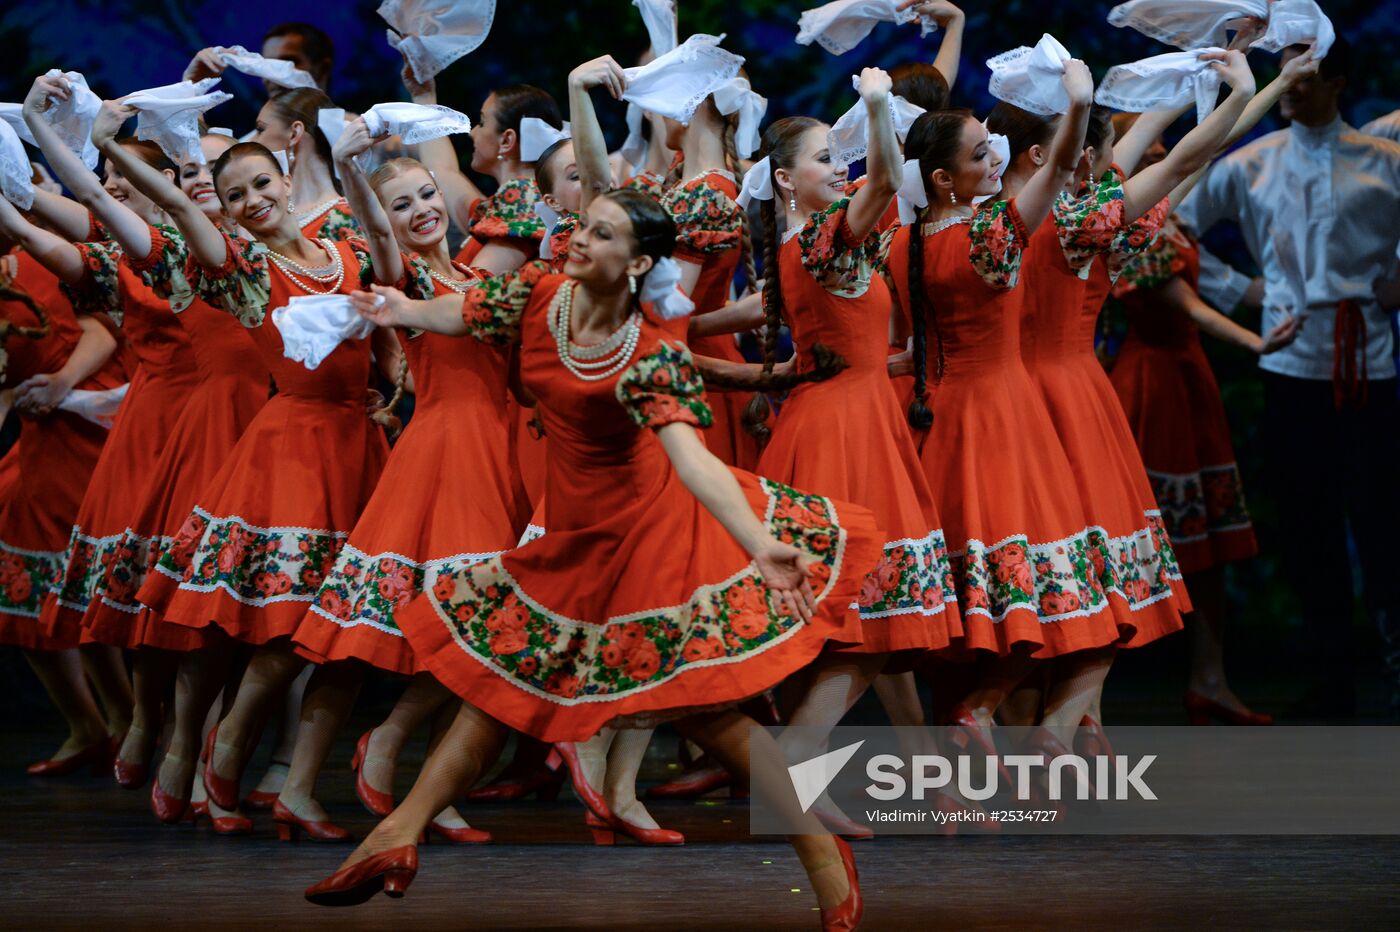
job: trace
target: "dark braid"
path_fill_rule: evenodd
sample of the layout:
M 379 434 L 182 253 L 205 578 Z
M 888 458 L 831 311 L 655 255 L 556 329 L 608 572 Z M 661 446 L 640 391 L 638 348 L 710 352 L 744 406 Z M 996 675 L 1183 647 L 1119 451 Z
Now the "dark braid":
M 921 210 L 916 217 L 910 230 L 908 251 L 910 314 L 913 332 L 914 384 L 914 396 L 908 408 L 907 417 L 911 427 L 919 431 L 929 430 L 933 422 L 933 414 L 927 403 L 927 328 L 923 281 L 923 218 Z M 942 373 L 942 342 L 939 338 L 939 361 L 938 378 Z
M 736 138 L 738 114 L 728 117 L 722 137 L 722 143 L 726 161 L 735 178 L 736 187 L 742 190 L 745 173 L 737 151 Z M 746 293 L 756 290 L 757 273 L 751 233 L 747 211 L 741 211 L 741 237 L 740 242 L 741 260 L 746 280 Z
M 763 442 L 768 441 L 771 431 L 766 425 L 771 407 L 765 394 L 772 377 L 781 322 L 781 278 L 778 267 L 778 236 L 776 226 L 776 194 L 775 198 L 763 201 L 760 210 L 762 219 L 765 275 L 761 301 L 765 314 L 765 330 L 763 346 L 763 364 L 759 387 L 760 393 L 755 395 L 745 410 L 741 419 L 745 430 Z

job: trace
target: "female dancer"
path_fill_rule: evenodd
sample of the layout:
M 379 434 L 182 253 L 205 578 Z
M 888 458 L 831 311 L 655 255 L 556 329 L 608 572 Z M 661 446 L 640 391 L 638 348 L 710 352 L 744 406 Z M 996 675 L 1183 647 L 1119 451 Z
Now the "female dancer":
M 116 165 L 109 162 L 107 182 L 101 184 L 41 115 L 50 97 L 67 100 L 71 92 L 65 77 L 38 77 L 24 103 L 24 119 L 58 177 L 91 211 L 94 242 L 77 244 L 73 254 L 86 266 L 76 293 L 83 305 L 120 314 L 123 331 L 141 363 L 84 497 L 72 534 L 59 589 L 44 606 L 42 621 L 57 637 L 81 628 L 92 655 L 116 655 L 125 638 L 95 638 L 84 622 L 99 604 L 96 593 L 106 568 L 120 555 L 124 533 L 134 524 L 139 497 L 199 377 L 189 338 L 170 311 L 169 303 L 145 284 L 120 245 L 109 238 L 103 223 L 142 233 L 166 217 L 159 205 L 137 190 Z M 174 668 L 168 656 L 152 654 L 136 666 L 134 718 L 114 764 L 117 781 L 127 789 L 144 786 L 150 757 L 163 725 L 162 700 Z M 122 144 L 172 192 L 175 168 L 153 143 L 128 141 Z
M 1095 550 L 1069 467 L 1047 412 L 1020 359 L 1019 322 L 1025 290 L 1017 287 L 1024 253 L 1032 233 L 1045 221 L 1079 160 L 1093 86 L 1086 66 L 1076 59 L 1066 63 L 1063 81 L 1071 106 L 1057 127 L 1045 163 L 1027 180 L 1014 200 L 988 201 L 974 213 L 972 198 L 999 192 L 1002 163 L 988 145 L 986 128 L 966 111 L 944 111 L 920 115 L 906 137 L 905 156 L 918 160 L 928 206 L 916 222 L 886 238 L 887 274 L 898 302 L 909 309 L 914 330 L 915 398 L 908 416 L 914 428 L 929 431 L 921 452 L 926 477 L 942 510 L 964 632 L 960 646 L 994 653 L 981 672 L 981 690 L 1009 691 L 1023 676 L 1034 651 L 1066 652 L 1100 643 L 1095 620 L 1105 601 L 1093 566 Z M 934 332 L 934 417 L 928 405 L 926 330 Z
M 417 664 L 396 623 L 396 612 L 440 579 L 513 547 L 528 517 L 528 501 L 511 461 L 510 426 L 505 407 L 509 361 L 508 349 L 405 330 L 405 352 L 418 400 L 414 418 L 395 446 L 380 482 L 293 638 L 299 653 L 321 663 L 353 659 L 414 677 L 384 728 L 366 732 L 358 747 L 357 792 L 365 806 L 381 817 L 393 810 L 392 767 L 405 738 L 426 719 L 442 710 L 449 721 L 456 708 L 444 708 L 451 693 Z M 462 294 L 482 274 L 452 262 L 446 246 L 448 215 L 440 189 L 419 161 L 401 158 L 389 161 L 366 180 L 353 159 L 374 144 L 362 119 L 349 124 L 335 147 L 336 162 L 354 210 L 370 236 L 388 234 L 416 257 L 408 263 L 422 295 Z M 327 748 L 299 740 L 281 803 L 294 811 L 303 806 Z M 432 830 L 454 841 L 487 841 L 491 836 L 467 827 L 450 805 L 429 824 Z M 473 495 L 444 494 L 463 476 L 471 476 Z M 421 510 L 405 509 L 404 489 L 423 491 L 409 500 Z M 317 732 L 333 739 L 335 731 L 318 723 Z M 319 760 L 304 761 L 317 749 Z
M 275 152 L 285 153 L 288 175 L 292 178 L 291 207 L 306 238 L 340 240 L 360 236 L 359 229 L 348 203 L 341 193 L 333 171 L 331 145 L 318 125 L 320 110 L 334 108 L 334 104 L 324 92 L 313 88 L 296 88 L 278 93 L 269 99 L 258 115 L 252 140 Z
M 769 317 L 764 370 L 771 369 L 776 335 L 784 316 L 792 329 L 800 373 L 812 372 L 811 353 L 820 344 L 841 355 L 847 367 L 828 381 L 800 383 L 789 396 L 760 460 L 761 472 L 871 508 L 888 537 L 879 563 L 851 568 L 867 572 L 858 600 L 865 640 L 857 649 L 828 652 L 815 666 L 789 724 L 812 726 L 803 738 L 834 727 L 885 666 L 891 653 L 946 648 L 961 632 L 948 575 L 947 555 L 935 505 L 886 371 L 890 301 L 885 283 L 874 274 L 880 239 L 877 226 L 893 199 L 902 175 L 899 149 L 888 103 L 891 81 L 882 70 L 864 69 L 858 88 L 870 118 L 871 138 L 867 180 L 847 198 L 847 167 L 830 162 L 826 139 L 829 126 L 811 118 L 786 118 L 770 126 L 763 140 L 774 198 L 762 201 L 765 248 L 765 306 Z M 820 810 L 825 823 L 866 836 L 837 814 L 829 799 Z M 785 231 L 779 244 L 778 206 L 781 201 Z M 797 756 L 820 753 L 820 746 L 803 747 Z M 815 450 L 812 437 L 826 438 Z
M 529 85 L 513 85 L 493 90 L 482 104 L 480 119 L 472 128 L 473 153 L 470 169 L 497 179 L 498 190 L 488 197 L 460 170 L 456 154 L 448 137 L 419 144 L 420 158 L 443 189 L 454 223 L 471 235 L 456 260 L 494 275 L 515 270 L 526 261 L 536 258 L 545 230 L 534 208 L 541 195 L 535 180 L 535 164 L 520 160 L 520 123 L 526 117 L 538 118 L 558 130 L 564 124 L 557 104 L 547 92 Z M 415 104 L 437 105 L 435 83 L 417 84 L 406 65 L 403 77 Z
M 793 839 L 814 886 L 827 928 L 852 928 L 859 917 L 859 896 L 849 849 L 798 812 L 776 748 L 734 710 L 695 712 L 695 705 L 726 706 L 761 691 L 810 661 L 826 641 L 860 637 L 846 606 L 859 585 L 847 568 L 872 562 L 879 546 L 868 513 L 728 469 L 704 449 L 693 429 L 711 420 L 688 353 L 644 318 L 628 286 L 671 253 L 677 230 L 658 204 L 636 192 L 611 192 L 588 204 L 572 241 L 567 276 L 550 275 L 543 262 L 468 289 L 465 297 L 414 303 L 388 289 L 355 298 L 361 312 L 380 325 L 415 327 L 522 345 L 523 379 L 540 404 L 550 435 L 546 536 L 468 570 L 445 577 L 398 618 L 422 662 L 460 695 L 470 696 L 409 795 L 335 875 L 307 890 L 308 900 L 329 905 L 361 902 L 382 889 L 400 896 L 416 870 L 415 839 L 432 814 L 494 759 L 509 724 L 549 741 L 585 739 L 618 717 L 693 710 L 679 727 L 741 773 L 751 751 L 763 765 L 754 788 L 815 833 Z M 657 557 L 676 551 L 679 540 L 689 557 L 682 562 Z
M 16 394 L 16 408 L 24 418 L 19 438 L 0 464 L 0 529 L 0 644 L 19 646 L 70 729 L 67 738 L 53 755 L 26 768 L 30 776 L 63 776 L 88 765 L 99 774 L 109 768 L 121 736 L 110 735 L 83 671 L 75 640 L 66 643 L 44 637 L 38 622 L 44 590 L 61 567 L 63 551 L 88 482 L 109 432 L 105 428 L 56 406 L 72 389 L 99 391 L 116 388 L 127 381 L 111 331 L 91 317 L 78 317 L 60 290 L 58 279 L 35 259 L 28 249 L 72 250 L 72 246 L 52 234 L 30 226 L 8 200 L 0 199 L 0 385 Z M 27 248 L 12 250 L 11 244 L 26 240 Z
M 1093 352 L 1097 317 L 1081 313 L 1087 264 L 1144 250 L 1167 215 L 1165 197 L 1210 157 L 1254 94 L 1254 81 L 1240 51 L 1202 54 L 1231 88 L 1230 96 L 1157 165 L 1125 184 L 1113 172 L 1095 182 L 1091 171 L 1088 192 L 1080 198 L 1059 198 L 1052 209 L 1053 225 L 1044 225 L 1031 236 L 1025 255 L 1027 274 L 1021 332 L 1021 357 L 1042 398 L 1072 469 L 1090 527 L 1103 538 L 1112 562 L 1103 567 L 1101 581 L 1118 634 L 1112 641 L 1056 657 L 1041 722 L 1067 739 L 1086 713 L 1119 647 L 1137 647 L 1181 628 L 1181 613 L 1190 609 L 1184 586 L 1140 457 L 1107 377 Z M 1003 177 L 1003 191 L 1014 199 L 1037 168 L 1035 161 L 1055 122 L 1001 102 L 988 118 L 988 130 L 1008 136 L 1013 158 Z M 1113 130 L 1106 111 L 1096 110 L 1086 142 L 1111 162 Z
M 182 235 L 174 228 L 111 223 L 112 230 L 134 270 L 155 293 L 166 298 L 189 338 L 200 375 L 140 497 L 142 502 L 98 588 L 100 599 L 83 619 L 93 638 L 140 649 L 136 666 L 140 682 L 143 664 L 172 667 L 175 658 L 160 657 L 167 650 L 180 651 L 175 679 L 174 727 L 151 794 L 153 812 L 163 823 L 179 822 L 189 804 L 205 717 L 225 679 L 233 649 L 214 629 L 200 630 L 165 622 L 159 613 L 140 605 L 135 596 L 213 477 L 268 398 L 269 372 L 258 358 L 249 333 L 234 317 L 189 292 L 184 267 L 186 252 Z M 162 203 L 177 204 L 181 195 L 217 226 L 229 225 L 215 192 L 209 167 L 233 142 L 228 136 L 206 135 L 199 141 L 207 163 L 181 165 L 179 190 L 152 188 Z M 115 134 L 134 111 L 109 101 L 92 127 L 92 141 L 114 166 L 137 184 L 157 185 L 160 181 L 116 143 Z M 157 703 L 164 697 L 172 669 L 148 698 Z
M 308 240 L 287 204 L 291 185 L 269 150 L 257 143 L 239 143 L 223 153 L 211 169 L 217 193 L 229 216 L 254 238 L 247 243 L 231 240 L 184 197 L 166 204 L 185 237 L 191 291 L 234 314 L 249 330 L 279 389 L 249 425 L 137 596 L 172 622 L 198 627 L 214 624 L 236 639 L 257 646 L 230 711 L 208 742 L 204 781 L 211 801 L 229 810 L 237 805 L 239 777 L 269 711 L 304 664 L 289 642 L 379 477 L 388 450 L 382 433 L 364 411 L 370 363 L 368 340 L 344 341 L 313 371 L 284 357 L 282 338 L 268 311 L 299 295 L 348 293 L 357 275 L 380 274 L 400 261 L 391 241 L 378 236 L 368 248 L 360 241 Z M 339 712 L 359 675 L 342 664 L 326 664 L 312 676 L 302 710 L 303 722 Z M 280 451 L 277 470 L 261 465 L 269 450 Z M 299 824 L 290 811 L 279 822 Z M 328 826 L 325 835 L 346 837 Z M 370 265 L 370 249 L 381 262 Z

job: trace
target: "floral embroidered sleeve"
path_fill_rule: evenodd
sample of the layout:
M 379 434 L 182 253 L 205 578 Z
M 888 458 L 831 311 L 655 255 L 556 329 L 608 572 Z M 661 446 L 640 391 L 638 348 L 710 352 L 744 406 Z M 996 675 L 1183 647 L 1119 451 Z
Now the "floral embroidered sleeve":
M 192 254 L 186 263 L 186 276 L 194 293 L 209 303 L 224 309 L 236 317 L 246 328 L 255 328 L 261 325 L 267 313 L 271 287 L 267 246 L 252 240 L 232 239 L 225 232 L 226 259 L 220 267 L 212 268 L 201 266 Z
M 515 179 L 505 183 L 496 193 L 474 206 L 473 212 L 476 217 L 471 229 L 471 235 L 478 240 L 507 239 L 524 239 L 538 242 L 545 236 L 544 223 L 534 211 L 534 205 L 541 198 L 538 188 L 532 179 Z
M 1095 186 L 1077 198 L 1063 192 L 1056 200 L 1051 215 L 1064 257 L 1070 268 L 1076 272 L 1084 272 L 1096 256 L 1110 251 L 1123 226 L 1123 186 L 1110 172 Z
M 338 206 L 333 208 L 326 214 L 325 219 L 315 237 L 338 241 L 364 237 L 363 233 L 353 215 L 347 210 Z
M 563 268 L 567 260 L 567 255 L 572 237 L 579 224 L 579 214 L 569 211 L 562 215 L 550 233 L 545 247 L 548 252 L 547 257 L 542 251 L 542 258 L 548 258 L 554 271 L 562 273 Z
M 731 177 L 715 172 L 709 172 L 665 193 L 661 203 L 671 215 L 677 226 L 675 258 L 701 265 L 708 256 L 741 246 L 745 214 L 736 202 L 738 189 Z
M 535 260 L 510 273 L 484 279 L 467 288 L 464 294 L 462 314 L 470 335 L 485 343 L 503 345 L 519 342 L 522 317 L 535 287 L 541 279 L 552 272 L 548 263 L 542 260 Z
M 1113 276 L 1114 269 L 1110 266 L 1110 275 L 1114 277 L 1113 296 L 1120 298 L 1136 290 L 1158 288 L 1185 270 L 1188 263 L 1175 239 L 1169 236 L 1159 236 L 1154 239 L 1145 250 L 1123 257 L 1116 270 L 1118 274 Z
M 659 201 L 663 199 L 666 193 L 665 179 L 658 173 L 650 170 L 644 170 L 631 178 L 622 188 L 629 190 L 633 190 L 650 196 Z
M 656 429 L 671 423 L 681 422 L 704 428 L 713 424 L 713 415 L 705 397 L 703 384 L 688 349 L 680 343 L 672 344 L 662 341 L 655 351 L 641 358 L 620 376 L 615 389 L 617 399 L 639 427 Z
M 865 293 L 876 270 L 881 240 L 880 234 L 873 232 L 862 240 L 857 240 L 848 223 L 847 214 L 850 198 L 844 197 L 809 219 L 797 237 L 804 267 L 825 290 L 834 295 L 850 298 L 859 297 Z
M 85 272 L 82 280 L 73 286 L 63 282 L 60 288 L 78 314 L 95 314 L 108 313 L 120 324 L 122 309 L 118 276 L 118 266 L 123 257 L 122 251 L 113 240 L 73 243 L 85 265 Z
M 1017 284 L 1024 250 L 1029 237 L 1013 200 L 986 201 L 973 215 L 969 224 L 969 256 L 974 267 L 985 282 L 993 287 L 1005 289 L 1014 288 Z
M 168 300 L 173 311 L 178 313 L 186 309 L 194 297 L 193 289 L 186 276 L 186 269 L 189 258 L 188 250 L 183 235 L 174 227 L 162 224 L 150 226 L 151 250 L 144 259 L 128 259 L 129 268 L 158 296 Z

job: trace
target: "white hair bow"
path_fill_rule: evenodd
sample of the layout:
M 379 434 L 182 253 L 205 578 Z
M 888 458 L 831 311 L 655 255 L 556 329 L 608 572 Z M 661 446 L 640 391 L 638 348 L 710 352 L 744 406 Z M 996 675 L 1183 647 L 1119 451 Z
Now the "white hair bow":
M 539 252 L 540 258 L 548 260 L 554 258 L 551 235 L 560 218 L 560 214 L 551 207 L 541 198 L 535 202 L 533 209 L 535 215 L 543 222 L 545 234 L 540 243 Z
M 693 301 L 680 289 L 681 271 L 679 264 L 672 258 L 666 257 L 657 260 L 642 281 L 638 297 L 641 302 L 651 304 L 658 315 L 665 320 L 674 320 L 690 314 L 694 309 Z
M 558 130 L 540 118 L 526 117 L 521 120 L 519 138 L 521 162 L 535 163 L 544 152 L 557 143 L 571 138 L 571 126 L 567 120 Z
M 927 192 L 918 159 L 907 159 L 903 164 L 902 180 L 898 190 L 897 199 L 899 215 L 901 225 L 908 226 L 915 222 L 918 210 L 927 206 Z
M 738 156 L 746 160 L 758 149 L 760 142 L 759 127 L 767 108 L 767 100 L 752 90 L 750 83 L 746 79 L 736 76 L 712 91 L 717 109 L 723 115 L 739 114 L 739 121 L 735 136 L 735 143 Z
M 736 200 L 739 207 L 746 210 L 753 200 L 769 201 L 774 198 L 770 157 L 766 157 L 753 164 L 745 174 L 742 187 Z
M 992 73 L 988 88 L 994 97 L 1031 112 L 1047 116 L 1067 112 L 1069 105 L 1069 97 L 1061 82 L 1065 62 L 1072 58 L 1067 49 L 1050 34 L 1044 34 L 1035 47 L 1019 47 L 988 60 L 986 64 Z

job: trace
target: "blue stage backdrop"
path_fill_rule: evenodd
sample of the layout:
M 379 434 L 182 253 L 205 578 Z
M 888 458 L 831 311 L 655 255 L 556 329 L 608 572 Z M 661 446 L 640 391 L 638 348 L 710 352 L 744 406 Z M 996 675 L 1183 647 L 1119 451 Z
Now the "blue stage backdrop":
M 102 0 L 18 0 L 0 12 L 0 45 L 7 61 L 0 78 L 0 100 L 20 101 L 35 74 L 53 67 L 82 71 L 98 94 L 109 97 L 177 80 L 194 51 L 209 45 L 243 45 L 256 51 L 266 30 L 277 22 L 312 21 L 332 35 L 337 50 L 331 93 L 337 104 L 357 112 L 379 101 L 402 99 L 397 55 L 388 44 L 374 1 L 329 3 L 324 0 L 204 0 L 127 2 Z M 821 2 L 680 0 L 681 33 L 728 34 L 724 46 L 745 56 L 754 87 L 770 99 L 770 115 L 810 114 L 831 120 L 855 101 L 848 77 L 864 66 L 932 59 L 939 36 L 921 40 L 915 27 L 882 26 L 857 49 L 840 58 L 793 42 L 800 10 Z M 494 86 L 521 81 L 537 84 L 563 99 L 566 75 L 574 65 L 606 52 L 631 65 L 647 44 L 641 18 L 628 0 L 518 0 L 499 4 L 493 30 L 483 46 L 439 76 L 440 101 L 477 118 L 484 95 Z M 969 2 L 967 34 L 954 99 L 982 114 L 991 106 L 984 61 L 995 54 L 1052 32 L 1100 76 L 1109 66 L 1169 50 L 1134 32 L 1110 27 L 1104 19 L 1111 4 L 1005 0 Z M 1265 493 L 1256 431 L 1261 398 L 1253 358 L 1211 345 L 1265 553 L 1236 571 L 1233 588 L 1244 621 L 1274 626 L 1295 614 L 1285 587 L 1274 585 L 1273 508 Z M 1344 114 L 1355 126 L 1400 106 L 1400 2 L 1322 0 L 1337 29 L 1354 43 L 1354 79 L 1344 104 Z M 265 96 L 259 82 L 231 72 L 223 86 L 239 98 L 212 113 L 216 123 L 246 131 Z M 1246 269 L 1249 261 L 1227 231 L 1208 241 Z M 612 143 L 621 142 L 621 106 L 600 106 Z M 1276 65 L 1269 55 L 1255 55 L 1252 62 L 1261 84 L 1274 76 Z M 1279 121 L 1270 118 L 1256 132 L 1276 130 Z

